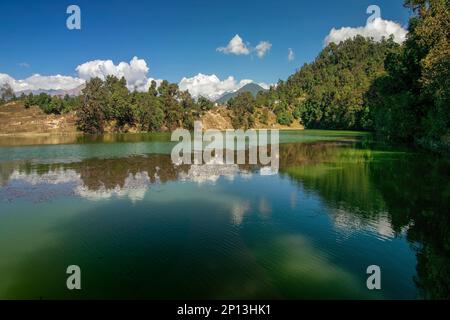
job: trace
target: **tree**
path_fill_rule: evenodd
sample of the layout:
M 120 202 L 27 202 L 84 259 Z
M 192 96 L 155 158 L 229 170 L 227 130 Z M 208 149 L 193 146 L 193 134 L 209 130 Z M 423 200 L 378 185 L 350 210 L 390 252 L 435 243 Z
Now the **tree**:
M 182 119 L 183 127 L 189 129 L 194 129 L 194 121 L 200 117 L 200 105 L 195 102 L 188 90 L 179 92 L 179 102 L 181 106 L 183 119 Z
M 267 107 L 269 104 L 269 95 L 268 95 L 263 91 L 259 91 L 256 95 L 255 101 L 255 105 L 258 107 Z
M 214 106 L 213 101 L 212 103 L 209 99 L 202 96 L 200 96 L 197 101 L 197 103 L 199 107 L 200 110 L 204 112 L 212 109 Z
M 276 105 L 275 112 L 277 116 L 277 122 L 282 125 L 291 125 L 294 119 L 293 114 L 285 101 L 281 101 Z
M 107 97 L 107 91 L 102 80 L 96 77 L 89 80 L 82 92 L 82 104 L 81 109 L 78 113 L 78 126 L 83 132 L 90 133 L 102 133 L 104 129 L 105 115 L 104 111 L 108 100 Z
M 109 120 L 116 120 L 116 124 L 118 128 L 122 128 L 126 124 L 133 124 L 133 112 L 131 107 L 130 94 L 128 89 L 126 86 L 126 81 L 124 77 L 120 79 L 114 76 L 110 75 L 106 77 L 104 85 L 106 91 L 107 99 L 105 107 L 105 117 Z
M 156 81 L 152 80 L 151 83 L 151 84 L 148 90 L 148 94 L 154 97 L 157 97 L 158 94 L 157 85 Z
M 166 126 L 170 129 L 174 129 L 182 126 L 183 118 L 183 110 L 177 99 L 179 92 L 177 84 L 170 84 L 168 81 L 164 80 L 159 87 L 158 90 L 160 96 L 159 97 L 164 107 L 165 117 Z
M 255 100 L 250 92 L 240 92 L 239 95 L 233 98 L 228 101 L 228 107 L 232 112 L 232 124 L 234 128 L 243 128 L 247 129 L 253 127 L 255 119 L 253 115 L 255 108 Z
M 9 83 L 5 82 L 0 88 L 0 104 L 3 103 L 7 102 L 16 98 L 14 91 Z
M 132 99 L 132 106 L 134 114 L 134 118 L 140 126 L 141 131 L 158 131 L 162 128 L 164 121 L 165 116 L 160 102 L 158 98 L 154 95 L 149 93 L 140 93 L 134 92 Z

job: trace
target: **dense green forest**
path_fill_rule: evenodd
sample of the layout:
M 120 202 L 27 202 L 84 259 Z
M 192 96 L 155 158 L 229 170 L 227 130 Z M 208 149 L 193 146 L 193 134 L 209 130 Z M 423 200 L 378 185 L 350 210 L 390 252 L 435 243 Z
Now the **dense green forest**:
M 258 103 L 268 106 L 276 113 L 279 124 L 289 124 L 298 119 L 308 128 L 345 129 L 358 129 L 369 130 L 373 129 L 372 114 L 365 99 L 365 95 L 373 81 L 384 74 L 384 61 L 388 54 L 399 50 L 399 46 L 391 39 L 378 42 L 358 36 L 337 44 L 331 43 L 322 51 L 313 63 L 307 64 L 285 81 L 280 81 L 276 87 L 260 95 Z
M 323 49 L 314 62 L 305 65 L 285 81 L 281 81 L 267 92 L 258 94 L 255 100 L 246 95 L 238 96 L 228 104 L 235 110 L 235 125 L 250 125 L 254 116 L 254 110 L 264 106 L 268 107 L 275 113 L 280 124 L 289 124 L 295 121 L 300 121 L 308 128 L 341 129 L 354 129 L 375 131 L 380 138 L 393 142 L 414 143 L 430 149 L 441 150 L 450 150 L 450 105 L 449 101 L 450 79 L 450 0 L 406 0 L 404 5 L 414 13 L 410 19 L 407 40 L 401 45 L 396 44 L 392 38 L 378 42 L 358 36 L 337 44 L 332 43 Z
M 331 43 L 323 49 L 312 63 L 305 64 L 285 81 L 280 81 L 268 91 L 260 92 L 254 97 L 245 91 L 227 102 L 234 128 L 251 128 L 257 119 L 266 124 L 269 110 L 274 113 L 279 124 L 290 125 L 295 121 L 300 122 L 307 128 L 366 130 L 375 132 L 381 138 L 391 142 L 414 143 L 430 149 L 450 150 L 449 72 L 450 68 L 450 19 L 449 0 L 405 0 L 405 6 L 412 11 L 407 39 L 401 46 L 390 38 L 377 41 L 359 36 L 337 44 Z M 118 130 L 128 126 L 135 126 L 144 131 L 168 130 L 181 126 L 191 129 L 194 120 L 213 107 L 213 103 L 205 98 L 193 99 L 188 91 L 181 92 L 177 85 L 164 80 L 158 88 L 154 81 L 147 92 L 129 92 L 125 80 L 110 76 L 103 80 L 96 78 L 89 80 L 80 97 L 52 97 L 45 94 L 26 96 L 26 106 L 38 105 L 47 113 L 62 113 L 77 109 L 79 128 L 85 132 L 92 133 L 104 132 L 106 126 L 113 123 Z M 0 98 L 5 101 L 11 93 L 7 87 Z
M 389 54 L 385 62 L 386 74 L 376 79 L 367 94 L 368 105 L 373 111 L 374 127 L 377 133 L 391 141 L 412 142 L 431 149 L 450 149 L 450 48 L 450 0 L 406 0 L 405 5 L 414 11 L 414 16 L 410 19 L 408 36 L 406 41 L 401 47 L 399 51 Z

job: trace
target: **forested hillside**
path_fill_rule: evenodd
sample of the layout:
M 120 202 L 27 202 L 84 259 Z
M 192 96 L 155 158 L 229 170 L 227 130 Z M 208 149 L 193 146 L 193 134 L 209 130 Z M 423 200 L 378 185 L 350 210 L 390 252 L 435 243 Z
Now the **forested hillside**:
M 366 93 L 375 79 L 385 74 L 384 61 L 388 54 L 399 50 L 399 47 L 391 38 L 378 42 L 359 36 L 353 39 L 349 39 L 339 44 L 331 43 L 321 52 L 313 63 L 307 64 L 285 81 L 280 81 L 276 89 L 268 93 L 266 103 L 273 106 L 272 107 L 283 121 L 292 121 L 296 118 L 301 120 L 307 128 L 348 129 L 356 129 L 371 130 L 373 126 L 372 115 L 365 98 Z
M 321 52 L 313 63 L 307 64 L 285 81 L 281 81 L 267 93 L 259 97 L 258 106 L 269 106 L 277 114 L 279 122 L 292 122 L 298 119 L 308 128 L 345 129 L 374 130 L 380 138 L 393 142 L 414 143 L 430 149 L 443 150 L 450 150 L 450 103 L 449 99 L 450 81 L 450 0 L 405 0 L 405 6 L 413 12 L 409 25 L 409 31 L 406 42 L 398 46 L 391 38 L 378 42 L 359 37 L 336 44 L 331 43 Z
M 400 50 L 389 55 L 385 62 L 387 74 L 376 79 L 367 95 L 369 106 L 373 111 L 374 127 L 377 133 L 388 140 L 419 144 L 430 149 L 450 150 L 450 18 L 450 0 L 407 0 L 405 4 L 414 11 L 414 15 L 410 20 L 408 37 L 405 43 L 401 46 Z

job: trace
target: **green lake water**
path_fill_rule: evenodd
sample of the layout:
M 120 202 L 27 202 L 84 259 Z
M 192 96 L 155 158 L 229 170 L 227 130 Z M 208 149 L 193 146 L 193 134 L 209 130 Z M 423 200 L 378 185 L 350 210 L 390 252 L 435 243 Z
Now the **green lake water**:
M 171 299 L 199 298 L 348 299 L 403 299 L 448 298 L 450 293 L 450 162 L 448 158 L 434 156 L 417 150 L 389 147 L 373 143 L 368 133 L 306 130 L 280 132 L 280 168 L 278 173 L 269 174 L 257 166 L 172 165 L 170 151 L 174 145 L 167 134 L 130 134 L 93 137 L 29 138 L 0 137 L 0 299 L 54 299 L 140 298 Z M 66 267 L 77 264 L 81 268 L 82 290 L 69 291 L 66 287 Z M 368 290 L 366 268 L 377 264 L 381 269 L 381 290 Z

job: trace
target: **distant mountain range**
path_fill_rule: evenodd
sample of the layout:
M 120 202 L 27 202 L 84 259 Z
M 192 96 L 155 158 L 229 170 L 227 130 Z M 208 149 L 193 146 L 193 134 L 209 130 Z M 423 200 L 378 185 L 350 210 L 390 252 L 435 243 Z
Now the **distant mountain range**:
M 226 104 L 230 99 L 235 97 L 239 95 L 240 93 L 245 92 L 250 92 L 255 98 L 257 94 L 257 93 L 261 91 L 268 91 L 259 85 L 255 83 L 249 83 L 242 87 L 236 91 L 223 94 L 222 96 L 215 100 L 216 103 L 221 104 Z
M 16 95 L 19 96 L 23 94 L 27 95 L 31 93 L 34 95 L 38 95 L 42 93 L 45 93 L 52 96 L 56 96 L 63 97 L 66 95 L 72 96 L 76 96 L 80 95 L 82 90 L 85 88 L 85 83 L 75 88 L 67 90 L 57 90 L 53 89 L 47 90 L 42 89 L 34 90 L 25 90 L 16 92 Z M 227 92 L 214 101 L 220 104 L 226 104 L 230 99 L 235 97 L 239 95 L 240 93 L 245 92 L 250 92 L 256 98 L 257 93 L 261 91 L 268 91 L 256 83 L 250 83 L 245 85 L 236 91 L 232 92 Z
M 45 93 L 52 96 L 58 96 L 63 97 L 66 95 L 72 96 L 76 96 L 80 95 L 82 90 L 85 88 L 85 84 L 83 84 L 75 88 L 66 90 L 57 90 L 53 89 L 47 90 L 42 89 L 34 90 L 25 90 L 16 92 L 16 95 L 19 96 L 23 94 L 27 95 L 31 93 L 34 95 L 38 95 L 42 93 Z

